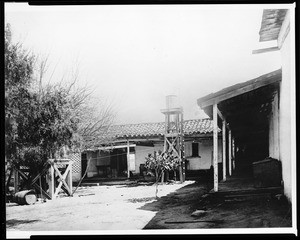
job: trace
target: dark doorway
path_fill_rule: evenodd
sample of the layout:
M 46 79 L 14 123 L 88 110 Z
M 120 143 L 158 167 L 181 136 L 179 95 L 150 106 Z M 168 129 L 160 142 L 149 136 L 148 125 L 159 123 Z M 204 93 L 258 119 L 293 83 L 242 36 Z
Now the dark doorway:
M 114 149 L 111 153 L 111 167 L 112 177 L 126 177 L 127 175 L 127 149 L 125 148 L 121 148 L 119 149 Z
M 86 153 L 82 153 L 81 156 L 81 176 L 83 176 L 86 170 L 87 166 L 87 155 Z

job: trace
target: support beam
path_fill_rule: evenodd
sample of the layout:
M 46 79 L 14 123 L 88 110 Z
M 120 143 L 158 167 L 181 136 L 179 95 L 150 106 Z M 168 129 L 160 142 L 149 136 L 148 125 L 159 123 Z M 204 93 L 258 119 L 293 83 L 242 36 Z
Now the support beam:
M 222 146 L 223 152 L 223 181 L 226 181 L 226 122 L 227 121 L 223 120 L 222 125 L 222 136 L 223 148 Z
M 273 109 L 273 113 L 274 129 L 274 158 L 276 159 L 280 159 L 280 154 L 279 149 L 280 151 L 279 144 L 280 146 L 279 128 L 279 111 L 278 107 L 279 105 L 278 92 L 276 92 L 274 96 L 273 105 L 272 104 Z
M 217 104 L 214 104 L 213 107 L 213 155 L 214 173 L 214 191 L 217 192 L 218 190 L 218 127 L 217 120 L 218 122 L 217 109 Z
M 17 170 L 14 170 L 14 190 L 16 194 L 19 190 L 19 175 Z
M 70 162 L 71 167 L 69 168 L 71 169 L 68 174 L 67 179 L 68 180 L 67 183 L 71 191 L 71 195 L 72 197 L 73 189 L 72 178 L 72 174 L 73 162 Z
M 233 136 L 232 138 L 232 169 L 234 172 L 235 168 L 235 140 Z
M 127 178 L 130 178 L 130 147 L 129 140 L 127 140 Z
M 51 176 L 47 177 L 47 180 L 49 188 L 49 196 L 52 198 L 50 199 L 55 199 L 54 197 L 55 185 L 54 170 L 53 166 L 51 164 L 49 170 L 49 175 Z
M 261 49 L 257 49 L 252 51 L 252 54 L 257 54 L 269 52 L 281 50 L 276 46 L 274 47 L 265 48 Z
M 226 120 L 225 119 L 223 115 L 217 107 L 217 112 L 222 121 Z
M 222 121 L 226 121 L 225 117 L 224 116 L 218 108 L 217 107 L 217 112 L 219 117 L 220 117 Z M 226 127 L 229 131 L 229 128 L 230 130 L 229 125 L 225 124 Z
M 232 130 L 229 130 L 228 139 L 228 149 L 229 165 L 229 174 L 231 177 L 232 173 L 232 152 L 231 154 L 232 146 L 231 131 Z
M 183 133 L 183 115 L 181 112 L 180 117 L 180 138 L 179 136 L 180 142 L 180 148 L 179 146 L 180 157 L 183 164 L 182 175 L 184 177 L 182 177 L 183 182 L 185 182 L 186 176 L 185 177 L 186 172 L 185 165 L 185 160 L 183 152 L 184 152 L 184 148 Z

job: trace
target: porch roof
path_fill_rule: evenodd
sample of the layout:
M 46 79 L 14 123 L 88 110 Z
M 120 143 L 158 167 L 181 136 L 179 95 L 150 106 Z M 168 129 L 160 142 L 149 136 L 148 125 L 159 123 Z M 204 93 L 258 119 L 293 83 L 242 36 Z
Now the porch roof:
M 280 81 L 281 79 L 282 70 L 280 69 L 271 72 L 263 75 L 257 78 L 241 83 L 236 84 L 232 86 L 225 88 L 215 93 L 212 93 L 198 99 L 197 102 L 199 106 L 203 109 L 207 107 L 211 106 L 216 103 L 217 104 L 220 102 L 237 96 L 254 90 L 263 87 Z M 210 113 L 209 116 L 211 116 Z
M 229 127 L 233 132 L 236 137 L 240 136 L 249 139 L 251 135 L 254 138 L 259 138 L 259 134 L 263 134 L 268 128 L 268 116 L 271 110 L 272 106 L 271 102 L 273 101 L 274 95 L 278 90 L 281 79 L 282 73 L 281 69 L 265 74 L 257 78 L 231 86 L 198 99 L 197 103 L 206 113 L 211 119 L 213 114 L 213 105 L 216 104 L 220 113 L 227 123 Z M 221 126 L 221 119 L 218 119 L 218 125 Z

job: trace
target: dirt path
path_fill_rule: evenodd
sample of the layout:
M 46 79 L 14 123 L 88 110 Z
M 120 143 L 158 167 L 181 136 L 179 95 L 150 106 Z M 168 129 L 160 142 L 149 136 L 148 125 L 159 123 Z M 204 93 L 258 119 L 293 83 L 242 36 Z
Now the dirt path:
M 113 186 L 106 186 L 84 187 L 79 188 L 73 197 L 64 197 L 54 201 L 49 201 L 45 203 L 38 203 L 34 205 L 26 206 L 21 206 L 14 204 L 7 204 L 6 211 L 6 222 L 8 231 L 14 230 L 27 231 L 57 231 L 80 230 L 136 230 L 141 229 L 155 216 L 156 211 L 141 209 L 145 204 L 156 201 L 154 197 L 155 195 L 155 186 L 139 185 L 115 185 Z M 183 187 L 193 183 L 192 181 L 187 181 L 182 184 L 172 184 L 160 185 L 158 188 L 158 197 L 162 197 Z
M 158 201 L 145 204 L 141 209 L 154 211 L 158 212 L 145 227 L 144 229 L 199 229 L 222 228 L 248 228 L 281 227 L 292 227 L 291 214 L 291 208 L 285 200 L 281 200 L 268 196 L 253 197 L 244 199 L 228 200 L 217 199 L 216 201 L 212 201 L 200 202 L 201 196 L 206 192 L 206 186 L 197 182 L 196 183 L 186 186 L 170 194 L 159 199 Z M 195 211 L 205 209 L 205 215 L 194 217 L 190 215 Z M 182 223 L 189 221 L 205 221 L 209 222 L 204 222 Z M 167 222 L 176 222 L 181 221 L 181 223 L 166 223 Z

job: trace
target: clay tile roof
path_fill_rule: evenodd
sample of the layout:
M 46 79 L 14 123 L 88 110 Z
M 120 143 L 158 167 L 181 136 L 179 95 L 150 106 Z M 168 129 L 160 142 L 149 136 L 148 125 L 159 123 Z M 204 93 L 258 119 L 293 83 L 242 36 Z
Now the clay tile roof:
M 165 122 L 161 122 L 157 123 L 145 123 L 135 124 L 117 125 L 112 125 L 108 131 L 108 135 L 112 135 L 118 138 L 125 138 L 144 137 L 163 136 L 165 129 Z M 184 120 L 184 135 L 198 134 L 202 134 L 211 133 L 213 130 L 213 125 L 209 118 L 204 119 Z

